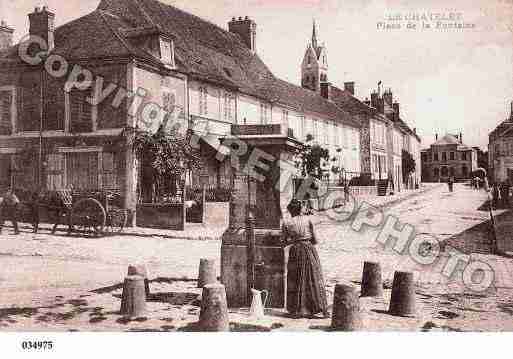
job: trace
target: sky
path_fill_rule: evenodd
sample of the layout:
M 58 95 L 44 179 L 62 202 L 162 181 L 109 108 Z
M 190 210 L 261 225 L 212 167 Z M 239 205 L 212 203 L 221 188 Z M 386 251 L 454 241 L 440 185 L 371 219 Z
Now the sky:
M 510 115 L 513 90 L 513 0 L 453 0 L 447 6 L 445 0 L 303 0 L 160 0 L 208 20 L 224 28 L 233 16 L 250 16 L 257 24 L 257 52 L 275 75 L 296 84 L 300 83 L 300 64 L 311 36 L 313 19 L 317 22 L 319 40 L 327 47 L 329 68 L 328 75 L 330 82 L 340 87 L 347 81 L 356 82 L 356 96 L 362 100 L 368 97 L 379 81 L 393 91 L 394 99 L 400 103 L 402 118 L 421 135 L 424 148 L 434 141 L 435 134 L 462 133 L 464 144 L 486 148 L 489 132 Z M 0 18 L 16 29 L 15 38 L 19 38 L 28 32 L 28 14 L 35 6 L 48 5 L 56 14 L 57 26 L 93 11 L 100 0 L 0 0 Z M 432 14 L 456 14 L 458 23 L 472 24 L 473 28 L 457 29 L 422 28 L 422 21 L 414 17 Z M 401 25 L 401 29 L 382 29 L 377 26 L 386 19 L 388 24 Z M 406 27 L 408 20 L 417 27 L 412 29 Z

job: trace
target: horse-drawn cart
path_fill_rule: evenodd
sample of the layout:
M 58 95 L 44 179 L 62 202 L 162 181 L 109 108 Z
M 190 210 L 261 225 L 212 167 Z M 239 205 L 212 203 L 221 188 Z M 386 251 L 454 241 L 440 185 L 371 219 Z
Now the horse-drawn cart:
M 122 232 L 127 222 L 127 211 L 123 209 L 122 196 L 116 191 L 77 191 L 66 189 L 61 190 L 49 191 L 30 201 L 25 202 L 26 206 L 32 208 L 32 224 L 37 225 L 40 217 L 42 221 L 52 223 L 54 226 L 52 232 L 56 230 L 59 225 L 67 226 L 68 234 L 78 234 L 86 236 L 102 236 L 108 234 L 113 234 Z M 33 218 L 37 216 L 37 220 Z
M 69 232 L 87 235 L 101 236 L 105 234 L 113 234 L 122 232 L 127 223 L 127 211 L 122 208 L 121 197 L 118 193 L 101 191 L 103 192 L 75 192 L 67 193 L 61 192 L 63 197 L 67 197 L 67 201 L 64 203 L 67 209 L 69 224 Z

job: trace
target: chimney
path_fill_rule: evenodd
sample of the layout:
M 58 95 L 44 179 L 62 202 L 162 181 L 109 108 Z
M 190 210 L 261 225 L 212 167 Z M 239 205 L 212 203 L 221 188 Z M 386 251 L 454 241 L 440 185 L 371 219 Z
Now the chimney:
M 438 139 L 438 135 L 436 132 L 435 137 L 435 141 L 439 140 Z
M 6 22 L 2 20 L 0 23 L 0 50 L 3 50 L 8 48 L 12 46 L 13 37 L 14 29 L 11 28 L 7 26 Z
M 48 51 L 51 51 L 54 47 L 54 36 L 55 24 L 54 26 L 55 14 L 50 12 L 46 6 L 42 8 L 36 7 L 34 12 L 28 15 L 29 17 L 30 28 L 29 29 L 29 34 L 33 36 L 38 36 L 45 40 L 48 46 Z
M 229 32 L 239 35 L 239 36 L 244 43 L 252 52 L 256 53 L 256 23 L 247 16 L 243 20 L 240 16 L 237 20 L 234 16 L 228 25 Z
M 459 135 L 459 140 L 460 144 L 463 144 L 462 137 L 462 132 L 460 132 Z
M 394 117 L 397 121 L 400 117 L 400 104 L 396 102 L 397 103 L 393 103 L 393 107 Z
M 376 92 L 372 92 L 371 95 L 371 106 L 377 109 L 379 109 L 379 94 Z
M 345 92 L 346 91 L 350 93 L 354 96 L 355 94 L 355 82 L 345 82 L 344 85 Z
M 327 82 L 321 82 L 320 87 L 321 96 L 329 100 L 333 99 L 332 98 L 331 91 L 331 83 Z

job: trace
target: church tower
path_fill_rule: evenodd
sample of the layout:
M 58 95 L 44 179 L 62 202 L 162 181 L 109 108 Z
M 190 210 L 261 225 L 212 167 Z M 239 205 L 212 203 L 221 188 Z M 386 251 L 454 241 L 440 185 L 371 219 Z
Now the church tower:
M 308 44 L 301 67 L 301 83 L 303 87 L 320 93 L 320 83 L 328 81 L 327 72 L 328 72 L 327 53 L 324 44 L 319 45 L 317 37 L 317 30 L 315 20 L 313 26 L 311 42 Z

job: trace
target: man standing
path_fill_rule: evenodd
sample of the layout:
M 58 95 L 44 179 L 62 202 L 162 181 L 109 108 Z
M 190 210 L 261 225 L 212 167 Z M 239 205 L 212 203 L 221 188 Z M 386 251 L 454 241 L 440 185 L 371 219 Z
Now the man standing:
M 509 206 L 509 189 L 510 191 L 509 185 L 507 181 L 504 181 L 501 185 L 500 189 L 500 193 L 502 200 L 502 204 L 504 208 L 510 207 Z
M 448 180 L 448 184 L 449 192 L 453 192 L 454 178 L 453 176 L 450 176 Z
M 17 220 L 19 200 L 12 189 L 9 189 L 4 196 L 2 202 L 0 206 L 0 232 L 1 234 L 4 221 L 6 218 L 12 221 L 13 226 L 15 235 L 17 235 L 20 233 L 19 230 Z

